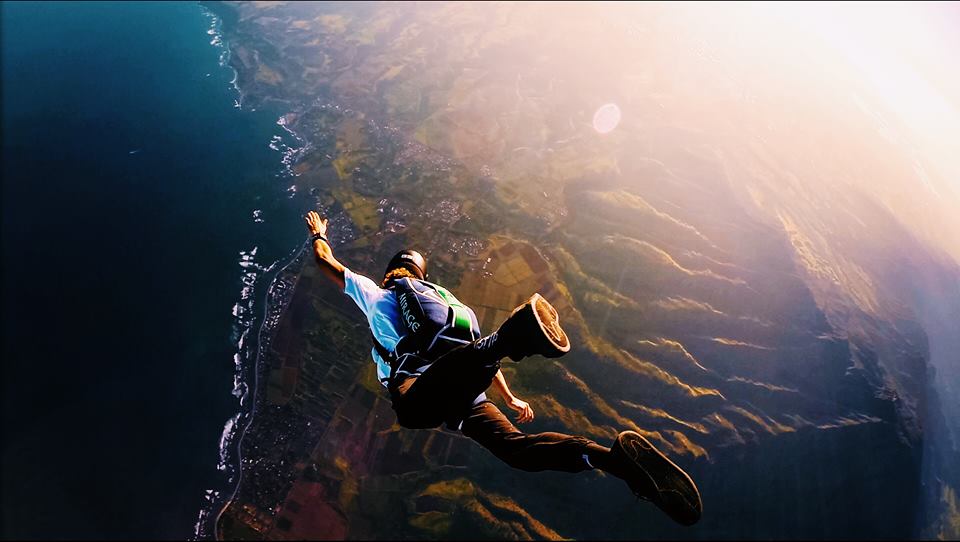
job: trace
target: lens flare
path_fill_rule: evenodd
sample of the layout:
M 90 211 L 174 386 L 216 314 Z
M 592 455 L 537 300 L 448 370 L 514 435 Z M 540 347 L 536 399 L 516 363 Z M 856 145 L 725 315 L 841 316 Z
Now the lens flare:
M 595 112 L 592 123 L 594 128 L 598 133 L 603 134 L 609 133 L 617 127 L 621 119 L 621 110 L 615 103 L 608 103 L 603 105 Z

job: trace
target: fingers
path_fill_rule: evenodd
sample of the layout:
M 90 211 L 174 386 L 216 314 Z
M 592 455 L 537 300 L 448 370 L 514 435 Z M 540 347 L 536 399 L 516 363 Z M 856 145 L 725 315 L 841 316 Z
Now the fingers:
M 517 423 L 525 423 L 533 420 L 535 416 L 532 407 L 526 402 L 517 400 L 508 402 L 508 406 L 517 413 Z
M 523 408 L 518 411 L 518 423 L 525 423 L 534 420 L 534 414 L 532 409 L 529 405 L 525 405 Z
M 322 233 L 325 229 L 325 219 L 322 223 L 319 214 L 315 211 L 309 211 L 305 217 L 307 227 L 311 234 Z
M 328 222 L 327 218 L 321 218 L 319 214 L 315 211 L 310 211 L 306 214 L 305 219 L 306 223 L 312 227 L 318 227 L 322 226 L 325 228 Z

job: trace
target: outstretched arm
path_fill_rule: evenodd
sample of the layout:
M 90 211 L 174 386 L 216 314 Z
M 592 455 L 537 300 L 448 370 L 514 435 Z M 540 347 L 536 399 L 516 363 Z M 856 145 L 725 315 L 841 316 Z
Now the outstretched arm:
M 345 286 L 345 267 L 333 256 L 331 246 L 322 239 L 316 239 L 313 243 L 313 250 L 320 268 L 324 275 L 337 284 L 342 291 Z M 310 211 L 305 218 L 309 230 L 311 235 L 318 234 L 326 236 L 328 219 L 321 219 L 318 213 L 314 211 Z
M 529 404 L 513 395 L 508 386 L 502 371 L 498 370 L 494 379 L 494 383 L 501 394 L 506 401 L 508 406 L 518 414 L 517 423 L 524 423 L 534 419 L 534 414 L 532 409 Z

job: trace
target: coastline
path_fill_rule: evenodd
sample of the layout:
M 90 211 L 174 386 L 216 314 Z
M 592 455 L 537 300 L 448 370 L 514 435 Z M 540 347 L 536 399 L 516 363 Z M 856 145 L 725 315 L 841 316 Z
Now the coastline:
M 241 280 L 243 284 L 239 297 L 232 310 L 234 321 L 233 337 L 236 342 L 237 349 L 233 356 L 234 364 L 234 383 L 231 394 L 239 399 L 238 409 L 224 424 L 219 442 L 217 470 L 228 474 L 224 487 L 205 489 L 203 500 L 194 529 L 193 540 L 211 539 L 210 520 L 216 521 L 220 512 L 213 514 L 225 492 L 234 493 L 239 484 L 240 461 L 236 454 L 230 455 L 231 444 L 237 435 L 237 422 L 244 418 L 247 410 L 243 404 L 250 391 L 247 375 L 249 364 L 245 363 L 244 347 L 250 328 L 250 324 L 244 324 L 244 313 L 251 309 L 253 300 L 251 293 L 255 288 L 256 280 L 256 270 L 245 271 Z M 230 84 L 238 94 L 234 102 L 234 107 L 242 109 L 243 94 L 237 84 L 239 74 L 230 64 L 230 47 L 223 41 L 222 28 L 223 20 L 219 14 L 202 3 L 199 3 L 201 15 L 209 19 L 211 23 L 206 33 L 212 37 L 209 45 L 221 49 L 218 61 L 219 67 L 230 69 L 233 73 Z M 248 253 L 243 250 L 240 254 L 240 265 L 245 268 L 255 255 L 258 247 L 254 247 Z M 234 485 L 233 490 L 229 490 L 229 485 Z
M 211 510 L 216 507 L 216 514 L 204 513 L 207 509 L 202 510 L 195 537 L 220 539 L 217 527 L 221 516 L 234 500 L 242 482 L 242 446 L 244 437 L 255 418 L 260 397 L 263 392 L 260 382 L 265 348 L 269 348 L 278 321 L 291 298 L 295 283 L 290 285 L 281 280 L 289 267 L 302 263 L 302 256 L 307 245 L 306 241 L 283 260 L 285 263 L 270 274 L 281 261 L 275 262 L 259 277 L 258 283 L 268 285 L 265 293 L 263 310 L 258 319 L 259 325 L 254 344 L 242 351 L 241 359 L 247 359 L 247 372 L 253 371 L 252 381 L 247 384 L 248 390 L 244 398 L 252 391 L 252 399 L 245 411 L 241 400 L 241 410 L 226 423 L 224 436 L 221 440 L 221 463 L 231 470 L 232 475 L 229 483 L 234 486 L 227 496 L 218 507 L 215 501 L 211 501 Z M 244 333 L 244 339 L 249 330 L 255 326 L 253 322 Z M 208 523 L 204 529 L 204 522 Z
M 221 490 L 207 488 L 194 530 L 193 540 L 220 539 L 218 527 L 221 516 L 233 502 L 242 485 L 243 441 L 256 417 L 258 404 L 262 403 L 264 390 L 260 385 L 262 374 L 267 366 L 263 358 L 274 336 L 277 325 L 291 299 L 299 273 L 294 274 L 292 283 L 288 281 L 287 269 L 301 265 L 309 243 L 305 241 L 285 256 L 264 267 L 254 261 L 258 247 L 241 253 L 240 265 L 244 268 L 243 286 L 238 301 L 234 306 L 236 350 L 234 356 L 235 370 L 233 394 L 239 399 L 238 411 L 225 422 L 218 449 L 220 460 L 216 469 L 227 474 L 227 480 Z M 275 123 L 298 143 L 295 147 L 283 142 L 281 136 L 275 136 L 268 146 L 281 154 L 278 177 L 293 178 L 300 176 L 293 169 L 298 159 L 312 148 L 310 141 L 294 129 L 297 119 L 303 112 L 291 102 L 267 96 L 259 104 L 245 106 L 247 95 L 239 83 L 239 70 L 232 62 L 232 41 L 226 37 L 224 30 L 224 14 L 205 2 L 199 2 L 202 14 L 212 20 L 207 33 L 212 37 L 210 45 L 221 49 L 219 65 L 233 72 L 230 84 L 237 93 L 234 105 L 237 109 L 256 111 L 258 106 L 273 101 L 288 107 Z M 292 184 L 286 189 L 290 199 L 297 194 L 296 184 Z M 255 311 L 257 299 L 263 301 L 263 311 Z M 258 211 L 254 211 L 254 222 L 262 222 Z M 251 343 L 251 333 L 255 328 L 256 332 Z
M 203 500 L 194 529 L 193 539 L 218 539 L 217 525 L 222 514 L 229 506 L 238 492 L 242 479 L 242 441 L 255 417 L 258 400 L 262 353 L 265 340 L 267 345 L 278 318 L 289 301 L 291 289 L 277 289 L 284 284 L 277 281 L 288 267 L 298 261 L 307 245 L 305 241 L 285 257 L 275 261 L 266 268 L 254 261 L 258 247 L 240 253 L 239 265 L 243 268 L 242 289 L 233 310 L 236 351 L 233 357 L 235 368 L 232 394 L 239 399 L 237 412 L 226 420 L 220 439 L 217 469 L 228 476 L 224 487 L 205 490 Z M 210 26 L 207 32 L 212 38 L 209 45 L 222 49 L 219 58 L 219 66 L 233 72 L 230 84 L 237 93 L 233 107 L 244 109 L 245 93 L 239 85 L 239 72 L 231 62 L 231 42 L 225 38 L 223 30 L 224 18 L 220 12 L 201 2 L 199 4 L 202 16 L 210 18 Z M 286 119 L 295 113 L 287 112 L 280 116 L 276 123 L 302 146 L 291 148 L 277 135 L 268 146 L 282 155 L 278 165 L 283 177 L 295 177 L 292 167 L 298 155 L 308 148 L 307 141 L 288 126 Z M 262 312 L 256 313 L 256 301 L 264 287 L 263 297 L 264 307 Z M 257 209 L 254 213 L 254 222 L 262 222 Z M 297 192 L 293 184 L 288 190 L 291 198 Z M 252 343 L 248 340 L 253 329 L 257 330 Z

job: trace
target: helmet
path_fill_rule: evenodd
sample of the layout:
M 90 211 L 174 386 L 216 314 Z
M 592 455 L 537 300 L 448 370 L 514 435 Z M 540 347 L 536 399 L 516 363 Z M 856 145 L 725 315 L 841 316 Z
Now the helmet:
M 389 262 L 385 271 L 385 275 L 394 269 L 400 268 L 404 268 L 408 270 L 420 279 L 426 278 L 427 264 L 426 259 L 418 252 L 414 250 L 403 250 L 396 254 Z

